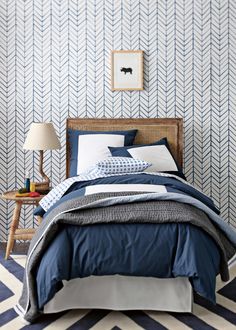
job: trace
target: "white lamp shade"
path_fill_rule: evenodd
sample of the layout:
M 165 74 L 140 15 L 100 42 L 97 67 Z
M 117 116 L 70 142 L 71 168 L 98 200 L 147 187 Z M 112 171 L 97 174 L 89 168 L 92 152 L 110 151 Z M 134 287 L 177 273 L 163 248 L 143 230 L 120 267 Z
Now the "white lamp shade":
M 32 123 L 29 131 L 26 138 L 25 142 L 23 146 L 24 149 L 33 150 L 47 150 L 60 149 L 61 146 L 52 123 Z

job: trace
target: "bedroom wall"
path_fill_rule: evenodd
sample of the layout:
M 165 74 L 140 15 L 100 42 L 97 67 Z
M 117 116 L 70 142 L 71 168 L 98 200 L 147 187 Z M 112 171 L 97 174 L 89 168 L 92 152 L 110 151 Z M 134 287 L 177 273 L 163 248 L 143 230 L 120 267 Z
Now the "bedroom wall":
M 212 196 L 222 212 L 224 219 L 236 227 L 235 213 L 236 197 L 235 175 L 236 165 L 236 91 L 235 87 L 236 29 L 236 0 L 157 0 L 103 0 L 57 0 L 0 0 L 0 116 L 1 120 L 0 141 L 1 146 L 0 165 L 0 192 L 22 186 L 26 170 L 30 169 L 32 175 L 38 180 L 37 169 L 38 154 L 22 150 L 25 135 L 32 121 L 52 121 L 61 139 L 63 147 L 60 151 L 47 152 L 45 159 L 45 172 L 51 176 L 54 185 L 65 177 L 65 121 L 67 117 L 139 117 L 143 118 L 156 117 L 183 117 L 185 133 L 185 172 L 189 180 L 206 193 Z M 145 90 L 140 92 L 112 92 L 110 86 L 110 53 L 111 49 L 140 49 L 145 51 L 145 61 L 144 70 Z M 0 200 L 0 239 L 5 241 L 13 205 Z M 22 226 L 28 227 L 32 226 L 32 210 L 27 208 L 21 221 Z

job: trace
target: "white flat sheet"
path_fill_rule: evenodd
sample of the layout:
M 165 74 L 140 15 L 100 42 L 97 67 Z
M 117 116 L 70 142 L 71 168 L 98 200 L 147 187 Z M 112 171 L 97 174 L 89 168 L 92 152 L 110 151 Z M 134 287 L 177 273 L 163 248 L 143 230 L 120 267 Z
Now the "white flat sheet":
M 160 185 L 142 184 L 101 184 L 97 185 L 87 186 L 85 189 L 85 195 L 88 195 L 96 193 L 107 192 L 125 192 L 129 191 L 131 192 L 135 191 L 144 192 L 152 192 L 163 193 L 167 192 L 167 191 L 164 185 Z

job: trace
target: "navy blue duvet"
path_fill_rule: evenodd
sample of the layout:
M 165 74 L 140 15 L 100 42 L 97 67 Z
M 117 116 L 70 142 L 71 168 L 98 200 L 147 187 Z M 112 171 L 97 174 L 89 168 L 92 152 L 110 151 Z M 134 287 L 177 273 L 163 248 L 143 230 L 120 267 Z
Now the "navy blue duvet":
M 61 287 L 63 279 L 67 280 L 92 275 L 112 275 L 117 274 L 139 276 L 148 276 L 162 278 L 168 278 L 180 276 L 189 276 L 196 292 L 214 302 L 215 298 L 215 277 L 219 270 L 220 255 L 217 247 L 212 239 L 199 228 L 186 224 L 163 224 L 159 225 L 151 224 L 128 224 L 124 225 L 116 224 L 101 224 L 97 225 L 79 227 L 70 225 L 63 227 L 42 258 L 37 274 L 38 305 L 40 309 L 48 302 Z
M 36 272 L 37 283 L 38 303 L 40 310 L 49 301 L 62 286 L 62 280 L 67 280 L 95 275 L 115 275 L 113 274 L 167 278 L 180 276 L 189 277 L 195 291 L 215 303 L 215 277 L 219 273 L 220 255 L 218 248 L 212 238 L 200 229 L 190 224 L 178 224 L 174 223 L 162 224 L 116 224 L 111 224 L 100 224 L 85 226 L 62 225 L 58 234 L 52 242 L 43 256 Z M 139 183 L 162 184 L 168 185 L 168 191 L 181 192 L 198 198 L 211 208 L 217 212 L 212 201 L 199 192 L 175 179 L 142 174 L 106 178 L 74 184 L 64 197 L 57 204 L 62 203 L 65 199 L 83 195 L 85 185 L 112 183 Z

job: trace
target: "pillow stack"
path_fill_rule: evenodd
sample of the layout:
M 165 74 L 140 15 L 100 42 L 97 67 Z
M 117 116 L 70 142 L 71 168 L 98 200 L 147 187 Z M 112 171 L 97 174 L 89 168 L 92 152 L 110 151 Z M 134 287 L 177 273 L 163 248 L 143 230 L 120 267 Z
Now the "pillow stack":
M 68 129 L 68 135 L 70 155 L 70 164 L 69 175 L 70 177 L 79 175 L 83 173 L 88 172 L 92 169 L 97 168 L 97 171 L 102 171 L 108 174 L 109 170 L 113 173 L 130 173 L 143 171 L 150 172 L 164 172 L 176 175 L 184 179 L 186 179 L 182 171 L 182 169 L 175 160 L 171 152 L 170 147 L 166 138 L 160 140 L 150 144 L 140 145 L 133 145 L 137 130 L 119 131 L 85 131 Z M 119 157 L 126 158 L 131 158 L 135 160 L 132 164 Z M 106 159 L 111 156 L 119 158 L 111 162 Z M 136 163 L 139 161 L 144 163 Z M 105 161 L 105 163 L 99 161 Z M 148 164 L 147 166 L 143 164 Z

